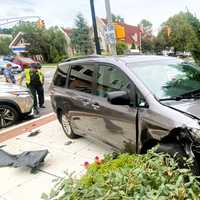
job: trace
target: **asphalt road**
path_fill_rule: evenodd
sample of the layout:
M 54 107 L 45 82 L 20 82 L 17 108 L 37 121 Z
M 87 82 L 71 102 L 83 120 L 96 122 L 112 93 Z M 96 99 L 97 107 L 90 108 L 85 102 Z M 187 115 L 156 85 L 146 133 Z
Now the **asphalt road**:
M 44 88 L 45 94 L 45 104 L 46 108 L 41 108 L 40 111 L 40 116 L 43 116 L 52 112 L 53 112 L 50 100 L 49 93 L 49 87 L 51 83 L 53 77 L 56 69 L 55 67 L 47 68 L 44 67 L 42 70 L 44 74 L 45 78 Z M 25 120 L 18 122 L 21 123 L 25 121 L 27 121 L 33 118 L 34 117 L 27 117 Z M 1 74 L 0 77 L 0 82 L 5 81 L 3 76 Z M 19 73 L 17 76 L 16 74 L 16 78 L 18 79 L 20 75 Z M 22 84 L 25 86 L 25 83 Z

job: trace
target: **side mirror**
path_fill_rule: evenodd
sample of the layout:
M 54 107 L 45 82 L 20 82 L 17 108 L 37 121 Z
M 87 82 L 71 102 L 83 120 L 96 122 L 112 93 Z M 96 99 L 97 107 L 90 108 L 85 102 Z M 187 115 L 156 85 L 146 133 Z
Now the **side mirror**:
M 130 105 L 130 97 L 128 93 L 124 91 L 113 91 L 115 92 L 111 92 L 107 93 L 107 99 L 111 104 L 116 105 Z

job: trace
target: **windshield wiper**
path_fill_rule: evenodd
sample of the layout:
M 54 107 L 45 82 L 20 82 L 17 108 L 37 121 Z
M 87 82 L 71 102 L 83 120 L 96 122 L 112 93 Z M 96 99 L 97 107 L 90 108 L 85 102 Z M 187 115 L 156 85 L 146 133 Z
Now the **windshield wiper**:
M 179 101 L 183 99 L 191 99 L 200 98 L 200 89 L 196 89 L 198 90 L 195 90 L 182 94 L 178 96 L 171 97 L 160 99 L 158 100 L 161 101 L 168 101 L 172 100 L 175 101 Z
M 180 96 L 185 97 L 189 97 L 193 98 L 198 97 L 200 96 L 200 89 L 195 89 L 197 90 L 191 90 L 193 91 L 187 92 L 185 93 L 180 95 Z
M 171 101 L 171 100 L 175 101 L 179 101 L 183 99 L 190 99 L 190 97 L 188 98 L 189 97 L 176 96 L 174 97 L 172 97 L 159 99 L 159 101 Z

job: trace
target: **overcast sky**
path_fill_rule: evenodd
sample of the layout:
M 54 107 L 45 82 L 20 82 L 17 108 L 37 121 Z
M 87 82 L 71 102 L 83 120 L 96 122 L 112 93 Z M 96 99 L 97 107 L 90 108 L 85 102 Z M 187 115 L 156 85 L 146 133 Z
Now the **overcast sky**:
M 89 24 L 91 24 L 91 18 L 89 0 L 0 0 L 0 19 L 13 17 L 28 16 L 36 15 L 44 19 L 47 26 L 56 25 L 67 27 L 72 27 L 74 22 L 74 18 L 79 11 L 86 17 Z M 118 14 L 125 18 L 125 22 L 133 25 L 137 25 L 144 17 L 153 23 L 155 32 L 159 28 L 160 24 L 167 20 L 171 16 L 181 11 L 185 11 L 187 7 L 191 11 L 200 19 L 200 0 L 110 0 L 111 4 L 112 13 Z M 101 17 L 105 17 L 105 13 L 104 0 L 94 0 L 96 9 L 96 15 Z

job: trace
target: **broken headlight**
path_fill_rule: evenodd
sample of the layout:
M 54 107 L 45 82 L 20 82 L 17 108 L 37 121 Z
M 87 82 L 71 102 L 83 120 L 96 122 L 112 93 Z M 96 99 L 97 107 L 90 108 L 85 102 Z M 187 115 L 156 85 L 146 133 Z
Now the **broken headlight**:
M 194 138 L 195 142 L 200 142 L 200 129 L 192 128 L 191 127 L 190 132 L 191 133 L 193 140 Z

